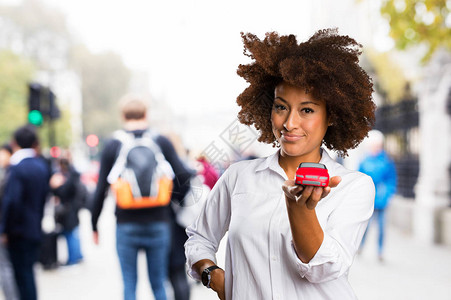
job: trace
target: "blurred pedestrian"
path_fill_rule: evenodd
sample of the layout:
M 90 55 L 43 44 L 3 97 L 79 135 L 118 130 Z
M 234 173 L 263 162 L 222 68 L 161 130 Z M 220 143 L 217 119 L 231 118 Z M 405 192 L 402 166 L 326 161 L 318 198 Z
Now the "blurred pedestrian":
M 189 300 L 191 295 L 191 286 L 188 281 L 188 277 L 185 264 L 186 260 L 184 249 L 184 244 L 187 240 L 187 236 L 185 231 L 187 224 L 183 223 L 182 219 L 187 217 L 183 214 L 187 213 L 187 209 L 191 208 L 193 204 L 193 192 L 192 192 L 194 181 L 196 174 L 194 161 L 192 161 L 189 155 L 189 151 L 184 146 L 178 135 L 172 133 L 167 136 L 171 141 L 186 169 L 186 171 L 190 172 L 190 180 L 186 184 L 189 188 L 181 202 L 177 201 L 172 201 L 170 206 L 171 210 L 171 236 L 172 236 L 170 253 L 169 258 L 169 268 L 168 273 L 173 292 L 174 300 Z
M 42 234 L 41 224 L 45 202 L 49 191 L 50 170 L 46 161 L 38 155 L 36 149 L 39 144 L 38 137 L 34 127 L 24 126 L 19 128 L 14 132 L 12 142 L 13 155 L 10 160 L 10 167 L 2 201 L 0 233 L 6 241 L 21 299 L 33 300 L 38 298 L 33 267 L 38 258 L 39 250 Z
M 61 234 L 66 238 L 68 253 L 68 257 L 66 265 L 73 265 L 82 261 L 83 257 L 81 250 L 79 232 L 79 219 L 78 214 L 81 208 L 85 205 L 87 194 L 87 190 L 80 179 L 80 175 L 74 168 L 70 161 L 70 157 L 66 155 L 65 157 L 60 157 L 58 160 L 58 169 L 52 176 L 50 180 L 50 186 L 56 198 L 55 211 L 55 221 L 61 228 Z
M 9 167 L 10 163 L 10 159 L 13 153 L 11 152 L 13 151 L 11 145 L 8 143 L 4 143 L 0 148 L 0 182 L 4 182 L 6 177 L 7 171 Z M 4 186 L 0 186 L 1 189 Z
M 2 240 L 0 240 L 0 286 L 6 299 L 14 300 L 19 299 L 19 296 L 14 276 L 14 272 L 11 264 L 9 254 L 6 247 Z M 12 155 L 12 147 L 8 144 L 3 144 L 0 149 L 0 219 L 2 216 L 1 212 L 2 206 L 2 198 L 4 189 L 6 182 L 8 170 L 10 162 L 10 158 Z
M 385 228 L 386 219 L 385 221 L 386 210 L 391 199 L 396 192 L 397 178 L 396 169 L 392 160 L 384 150 L 384 137 L 383 133 L 377 130 L 371 130 L 366 142 L 367 150 L 367 155 L 361 162 L 359 166 L 359 171 L 369 175 L 372 179 L 375 185 L 376 191 L 374 205 L 374 213 L 370 220 L 370 225 L 374 218 L 377 222 L 378 228 L 378 235 L 377 252 L 379 261 L 383 261 L 384 257 L 383 252 L 384 248 Z M 361 249 L 363 246 L 370 226 L 369 225 L 362 240 Z
M 241 161 L 231 165 L 220 178 L 210 193 L 199 218 L 186 229 L 189 237 L 185 245 L 189 272 L 193 277 L 215 291 L 221 299 L 356 299 L 347 275 L 373 210 L 374 186 L 369 176 L 345 168 L 332 160 L 322 145 L 343 155 L 362 141 L 372 126 L 375 106 L 372 100 L 372 81 L 358 64 L 360 45 L 351 37 L 339 35 L 334 29 L 319 30 L 306 42 L 298 43 L 294 35 L 282 36 L 275 32 L 267 33 L 264 41 L 252 34 L 242 34 L 246 54 L 252 59 L 252 63 L 238 66 L 238 74 L 250 84 L 236 99 L 241 109 L 238 115 L 239 120 L 260 130 L 259 141 L 279 146 L 279 150 L 269 157 Z M 294 177 L 299 165 L 304 162 L 320 163 L 327 167 L 330 177 L 329 186 L 311 186 L 295 185 Z M 227 231 L 228 235 L 225 269 L 216 266 L 216 250 Z
M 200 166 L 199 175 L 201 175 L 203 179 L 203 183 L 209 187 L 211 190 L 219 178 L 219 174 L 218 172 L 213 165 L 209 162 L 205 156 L 199 156 L 196 161 L 200 163 Z
M 136 296 L 137 272 L 137 255 L 139 250 L 144 250 L 146 254 L 148 274 L 152 289 L 156 300 L 167 299 L 165 287 L 165 282 L 168 277 L 168 267 L 171 238 L 171 213 L 169 200 L 181 202 L 189 188 L 189 179 L 191 175 L 179 158 L 171 142 L 165 137 L 150 129 L 147 120 L 147 107 L 145 102 L 137 96 L 126 96 L 121 101 L 121 111 L 124 123 L 124 130 L 116 131 L 111 140 L 107 141 L 101 155 L 100 169 L 97 188 L 94 195 L 92 215 L 92 223 L 94 234 L 94 241 L 98 244 L 99 236 L 97 228 L 98 219 L 101 212 L 108 188 L 111 184 L 116 193 L 116 217 L 117 221 L 116 238 L 117 251 L 121 267 L 124 287 L 124 299 L 133 300 Z M 172 192 L 167 193 L 167 179 L 172 185 Z
M 184 245 L 188 237 L 187 236 L 185 231 L 186 227 L 180 225 L 177 221 L 176 211 L 171 208 L 171 220 L 171 234 L 172 238 L 169 259 L 169 266 L 168 273 L 170 282 L 173 289 L 174 296 L 174 300 L 190 300 L 191 290 L 188 280 L 185 263 L 186 263 L 186 257 L 184 251 Z

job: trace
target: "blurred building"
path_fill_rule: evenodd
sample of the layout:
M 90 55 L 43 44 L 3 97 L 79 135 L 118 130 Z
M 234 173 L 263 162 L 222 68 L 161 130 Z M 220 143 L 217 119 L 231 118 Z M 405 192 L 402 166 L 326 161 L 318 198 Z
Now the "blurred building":
M 419 155 L 420 168 L 418 181 L 415 187 L 415 204 L 413 210 L 413 233 L 423 241 L 443 243 L 451 245 L 451 139 L 451 113 L 449 109 L 451 100 L 451 53 L 443 50 L 439 50 L 424 70 L 420 85 L 418 101 L 419 107 L 419 134 L 421 141 Z
M 407 86 L 404 98 L 395 103 L 390 103 L 381 98 L 377 108 L 375 128 L 383 132 L 386 137 L 385 149 L 395 161 L 398 175 L 397 194 L 391 204 L 389 211 L 389 221 L 397 227 L 426 243 L 442 243 L 451 246 L 451 133 L 451 68 L 451 53 L 439 50 L 421 72 L 421 78 L 416 84 L 416 94 Z M 347 162 L 349 167 L 355 168 L 355 162 L 359 160 L 360 153 L 358 148 L 353 154 L 354 158 Z
M 389 210 L 389 222 L 406 232 L 427 243 L 440 243 L 451 245 L 451 134 L 451 71 L 451 53 L 439 50 L 425 67 L 419 65 L 418 49 L 414 49 L 413 53 L 397 53 L 396 62 L 402 66 L 404 73 L 413 84 L 406 87 L 404 98 L 395 103 L 389 103 L 382 94 L 374 94 L 377 106 L 377 119 L 375 127 L 386 135 L 386 150 L 394 158 L 398 173 L 398 190 Z M 319 0 L 313 6 L 311 20 L 313 30 L 329 27 L 338 27 L 340 33 L 349 35 L 357 39 L 365 48 L 369 46 L 380 51 L 387 51 L 393 47 L 393 43 L 388 36 L 389 23 L 379 15 L 381 0 L 358 1 L 348 0 L 341 1 Z M 343 162 L 350 168 L 356 168 L 363 153 L 363 149 L 350 150 L 350 157 Z M 377 85 L 377 74 L 372 74 L 373 79 Z

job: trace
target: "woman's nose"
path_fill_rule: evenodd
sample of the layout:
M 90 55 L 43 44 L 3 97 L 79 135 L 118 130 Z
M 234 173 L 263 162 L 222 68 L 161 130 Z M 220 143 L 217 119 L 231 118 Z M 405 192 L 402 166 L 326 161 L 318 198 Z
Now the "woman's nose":
M 291 111 L 288 115 L 283 125 L 286 130 L 290 131 L 299 127 L 300 121 L 299 117 L 296 111 Z

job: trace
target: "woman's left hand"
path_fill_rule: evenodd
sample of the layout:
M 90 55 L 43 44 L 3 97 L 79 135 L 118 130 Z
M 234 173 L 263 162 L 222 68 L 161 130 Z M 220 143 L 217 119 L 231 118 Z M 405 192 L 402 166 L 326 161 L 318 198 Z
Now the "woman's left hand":
M 283 192 L 284 190 L 286 200 L 291 203 L 295 203 L 298 205 L 303 206 L 305 205 L 308 209 L 313 210 L 321 199 L 325 197 L 330 193 L 331 189 L 335 187 L 339 184 L 341 180 L 341 176 L 335 176 L 330 178 L 328 187 L 320 187 L 310 186 L 296 185 L 294 180 L 286 180 L 282 186 Z

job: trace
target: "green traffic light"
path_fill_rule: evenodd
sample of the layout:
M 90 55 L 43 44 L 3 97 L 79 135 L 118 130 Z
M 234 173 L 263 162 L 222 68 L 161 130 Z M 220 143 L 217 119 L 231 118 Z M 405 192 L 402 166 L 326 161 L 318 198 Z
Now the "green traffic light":
M 28 119 L 30 123 L 36 126 L 38 126 L 42 125 L 43 121 L 43 117 L 41 112 L 37 110 L 31 110 L 28 115 Z

